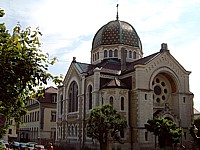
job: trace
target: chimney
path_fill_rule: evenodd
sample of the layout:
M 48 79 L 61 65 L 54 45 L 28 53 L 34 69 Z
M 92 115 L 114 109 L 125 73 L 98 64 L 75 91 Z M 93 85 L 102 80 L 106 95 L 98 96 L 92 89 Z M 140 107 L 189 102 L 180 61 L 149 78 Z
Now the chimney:
M 168 47 L 167 43 L 162 43 L 161 46 L 160 52 L 166 51 L 170 51 L 168 49 Z
M 76 57 L 73 57 L 73 62 L 72 60 L 73 63 L 76 62 Z
M 127 70 L 126 69 L 126 57 L 127 55 L 124 47 L 122 47 L 121 50 L 121 71 Z

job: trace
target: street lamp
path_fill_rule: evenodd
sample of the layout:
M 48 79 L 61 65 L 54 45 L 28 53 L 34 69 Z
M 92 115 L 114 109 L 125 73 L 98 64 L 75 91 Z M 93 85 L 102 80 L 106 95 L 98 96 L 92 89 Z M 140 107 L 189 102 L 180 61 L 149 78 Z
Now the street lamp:
M 40 144 L 41 132 L 41 104 L 39 100 L 35 99 L 35 100 L 39 105 L 39 119 L 38 132 L 38 141 Z

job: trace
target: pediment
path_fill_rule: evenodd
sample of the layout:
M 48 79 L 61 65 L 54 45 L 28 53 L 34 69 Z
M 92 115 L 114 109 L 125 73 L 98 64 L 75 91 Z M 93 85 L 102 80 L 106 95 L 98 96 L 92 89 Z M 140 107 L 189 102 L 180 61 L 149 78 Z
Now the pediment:
M 78 70 L 74 64 L 75 63 L 71 63 L 71 64 L 68 69 L 68 70 L 64 79 L 64 83 L 68 82 L 73 78 L 78 78 L 80 82 L 81 76 L 81 75 Z
M 179 76 L 189 75 L 191 72 L 186 70 L 170 53 L 169 51 L 163 51 L 165 52 L 160 52 L 160 54 L 155 57 L 149 61 L 149 62 L 144 65 L 146 66 L 144 66 L 147 73 L 152 72 L 157 69 L 165 67 L 165 68 L 169 68 L 171 70 Z

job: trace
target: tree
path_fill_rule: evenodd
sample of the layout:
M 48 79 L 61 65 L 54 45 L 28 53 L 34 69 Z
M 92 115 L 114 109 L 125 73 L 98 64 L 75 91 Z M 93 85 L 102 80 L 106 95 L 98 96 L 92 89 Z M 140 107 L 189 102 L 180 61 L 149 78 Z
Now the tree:
M 38 28 L 33 30 L 29 27 L 23 30 L 19 24 L 14 28 L 12 35 L 6 28 L 5 24 L 0 22 L 0 114 L 4 115 L 7 121 L 13 118 L 18 125 L 21 121 L 21 116 L 26 114 L 26 110 L 24 107 L 27 101 L 27 97 L 34 98 L 35 93 L 36 91 L 36 87 L 40 87 L 37 89 L 41 89 L 46 84 L 48 80 L 52 80 L 59 84 L 61 80 L 60 80 L 58 76 L 53 76 L 47 72 L 49 65 L 53 65 L 57 58 L 50 59 L 48 54 L 43 54 L 40 48 L 41 44 L 38 37 L 42 35 Z M 4 124 L 0 126 L 0 139 L 6 131 L 8 124 Z M 0 17 L 4 17 L 4 10 L 0 10 Z
M 93 109 L 90 114 L 88 121 L 87 131 L 87 135 L 93 139 L 97 139 L 99 141 L 100 145 L 100 150 L 105 150 L 107 147 L 108 142 L 109 138 L 112 138 L 114 140 L 118 140 L 116 141 L 121 142 L 121 138 L 120 137 L 119 132 L 123 133 L 125 128 L 127 127 L 127 123 L 125 120 L 121 119 L 120 115 L 116 110 L 115 111 L 111 105 L 108 104 L 103 106 L 98 106 Z
M 200 148 L 200 130 L 199 132 L 200 126 L 200 117 L 199 117 L 195 119 L 194 120 L 194 121 L 189 128 L 190 133 L 192 137 L 193 137 L 195 141 L 198 145 Z
M 178 143 L 180 138 L 182 134 L 182 128 L 178 127 L 176 127 L 176 123 L 170 120 L 162 118 L 156 118 L 151 120 L 151 119 L 147 121 L 147 124 L 145 124 L 145 127 L 148 131 L 153 132 L 155 136 L 158 136 L 158 139 L 160 147 L 163 148 L 166 146 L 173 146 L 170 144 L 174 143 Z

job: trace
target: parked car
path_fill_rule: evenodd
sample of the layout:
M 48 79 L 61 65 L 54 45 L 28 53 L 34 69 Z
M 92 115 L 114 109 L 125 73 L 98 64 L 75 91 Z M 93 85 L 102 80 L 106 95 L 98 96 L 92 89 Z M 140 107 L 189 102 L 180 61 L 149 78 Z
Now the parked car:
M 24 143 L 20 142 L 19 145 L 19 150 L 28 150 L 28 148 L 27 143 Z
M 10 143 L 10 148 L 14 150 L 19 150 L 19 145 L 20 143 L 16 141 L 12 141 L 14 142 Z
M 35 145 L 39 144 L 35 142 L 29 142 L 27 143 L 28 149 L 29 150 L 35 150 Z
M 45 150 L 44 145 L 35 145 L 35 149 L 33 150 Z
M 1 140 L 0 141 L 0 148 L 3 149 L 7 150 L 9 147 L 9 143 L 7 141 Z

